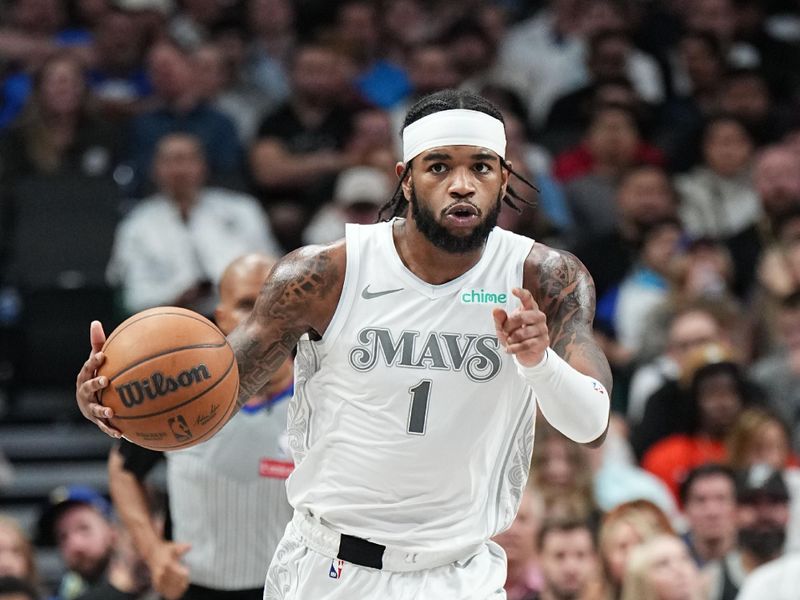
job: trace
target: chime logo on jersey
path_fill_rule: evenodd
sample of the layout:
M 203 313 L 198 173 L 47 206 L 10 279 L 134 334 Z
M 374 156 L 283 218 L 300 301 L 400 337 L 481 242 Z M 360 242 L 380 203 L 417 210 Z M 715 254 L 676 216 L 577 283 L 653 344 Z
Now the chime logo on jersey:
M 508 294 L 486 291 L 482 288 L 480 289 L 465 289 L 460 293 L 459 298 L 462 304 L 505 304 L 508 300 Z
M 357 337 L 359 344 L 349 352 L 349 362 L 354 369 L 364 372 L 373 369 L 381 358 L 386 365 L 417 369 L 424 368 L 439 370 L 459 371 L 463 370 L 470 379 L 477 382 L 485 382 L 494 378 L 498 373 L 502 365 L 502 359 L 498 350 L 499 344 L 496 336 L 490 335 L 465 334 L 430 332 L 423 341 L 419 339 L 421 334 L 417 331 L 402 331 L 396 341 L 389 329 L 371 327 L 360 330 Z
M 341 578 L 344 561 L 340 559 L 333 559 L 329 571 L 329 577 L 337 580 Z

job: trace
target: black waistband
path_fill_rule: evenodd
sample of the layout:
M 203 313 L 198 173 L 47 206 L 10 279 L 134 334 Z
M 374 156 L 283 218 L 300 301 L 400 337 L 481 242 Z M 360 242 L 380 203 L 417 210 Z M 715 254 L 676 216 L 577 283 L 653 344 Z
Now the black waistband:
M 336 557 L 353 564 L 376 569 L 382 569 L 383 564 L 382 562 L 385 546 L 378 544 L 356 537 L 344 534 L 340 534 L 340 540 L 339 551 Z

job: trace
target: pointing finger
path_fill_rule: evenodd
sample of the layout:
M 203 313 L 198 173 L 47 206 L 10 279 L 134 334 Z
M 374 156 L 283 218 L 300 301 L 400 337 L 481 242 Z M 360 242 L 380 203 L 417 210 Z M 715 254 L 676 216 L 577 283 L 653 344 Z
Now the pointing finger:
M 512 294 L 516 296 L 520 301 L 524 310 L 534 310 L 538 309 L 538 305 L 534 299 L 530 291 L 524 288 L 512 288 Z
M 492 313 L 499 341 L 505 346 L 507 335 L 504 330 L 504 326 L 509 317 L 506 311 L 499 308 L 494 308 Z

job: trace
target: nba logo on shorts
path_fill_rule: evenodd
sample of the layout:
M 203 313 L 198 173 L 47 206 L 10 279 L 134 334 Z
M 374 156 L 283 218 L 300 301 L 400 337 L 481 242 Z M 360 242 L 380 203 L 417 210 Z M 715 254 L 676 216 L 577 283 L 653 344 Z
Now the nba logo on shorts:
M 333 559 L 329 571 L 329 577 L 333 579 L 340 579 L 342 574 L 342 570 L 344 561 L 342 560 Z

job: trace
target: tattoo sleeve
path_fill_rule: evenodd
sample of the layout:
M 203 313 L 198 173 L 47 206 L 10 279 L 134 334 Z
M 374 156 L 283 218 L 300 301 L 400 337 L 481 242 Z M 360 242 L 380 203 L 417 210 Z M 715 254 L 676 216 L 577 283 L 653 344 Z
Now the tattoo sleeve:
M 319 315 L 326 312 L 326 307 L 335 306 L 342 283 L 343 274 L 332 257 L 332 249 L 302 249 L 288 255 L 276 265 L 263 287 L 250 316 L 230 334 L 228 339 L 234 350 L 238 365 L 240 383 L 238 406 L 242 406 L 265 386 L 271 377 L 291 354 L 301 336 L 306 333 L 315 331 L 315 318 L 321 322 Z
M 532 290 L 540 308 L 547 318 L 551 347 L 563 358 L 574 367 L 597 379 L 611 392 L 612 377 L 608 361 L 594 338 L 592 328 L 596 303 L 594 283 L 589 273 L 580 261 L 571 253 L 544 247 L 535 257 L 536 269 Z

